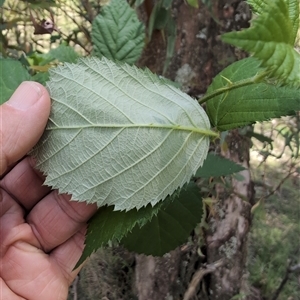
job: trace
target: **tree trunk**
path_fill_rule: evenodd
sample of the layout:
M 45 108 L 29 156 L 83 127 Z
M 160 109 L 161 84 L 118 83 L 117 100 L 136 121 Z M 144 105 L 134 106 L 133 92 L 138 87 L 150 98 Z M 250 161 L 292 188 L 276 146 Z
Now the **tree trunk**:
M 206 254 L 204 261 L 198 254 L 197 244 L 189 248 L 189 253 L 181 247 L 162 258 L 137 256 L 135 271 L 135 283 L 137 294 L 139 300 L 163 299 L 183 299 L 185 292 L 187 300 L 192 299 L 187 292 L 189 286 L 200 299 L 220 299 L 225 300 L 245 291 L 246 281 L 245 265 L 247 254 L 247 237 L 250 227 L 250 212 L 251 206 L 249 202 L 253 195 L 249 170 L 241 172 L 244 178 L 242 181 L 232 180 L 232 191 L 229 195 L 218 186 L 219 199 L 214 208 L 218 213 L 211 216 L 208 221 L 209 227 L 206 233 Z M 165 76 L 180 83 L 184 91 L 195 97 L 204 94 L 213 77 L 229 64 L 243 57 L 244 53 L 237 51 L 221 42 L 219 37 L 222 33 L 247 26 L 250 16 L 248 8 L 243 1 L 212 1 L 212 6 L 210 10 L 201 3 L 198 9 L 189 7 L 184 1 L 173 1 L 173 14 L 176 20 L 177 28 L 177 36 L 174 55 Z M 140 66 L 146 66 L 155 73 L 162 74 L 165 59 L 166 47 L 161 33 L 157 30 L 154 34 L 139 63 Z M 249 168 L 249 140 L 239 135 L 237 129 L 227 136 L 226 141 L 228 147 L 221 151 L 222 155 Z M 204 277 L 201 286 L 197 280 L 192 281 L 192 276 L 200 270 L 197 274 L 210 273 Z M 210 266 L 221 261 L 218 267 L 210 269 L 202 266 L 205 261 Z
M 222 186 L 218 186 L 217 190 L 219 197 L 214 209 L 217 212 L 208 219 L 209 229 L 206 234 L 207 258 L 208 264 L 220 259 L 224 262 L 212 275 L 210 279 L 210 299 L 219 299 L 223 300 L 230 299 L 235 295 L 240 294 L 246 295 L 249 293 L 247 285 L 247 273 L 245 269 L 247 256 L 247 234 L 249 233 L 251 221 L 251 206 L 253 195 L 253 189 L 249 169 L 249 153 L 250 141 L 244 136 L 239 135 L 238 129 L 230 132 L 226 138 L 225 147 L 221 147 L 221 154 L 225 157 L 230 159 L 244 166 L 247 169 L 239 173 L 244 177 L 241 179 L 232 179 L 231 184 L 232 189 L 230 193 L 224 190 Z

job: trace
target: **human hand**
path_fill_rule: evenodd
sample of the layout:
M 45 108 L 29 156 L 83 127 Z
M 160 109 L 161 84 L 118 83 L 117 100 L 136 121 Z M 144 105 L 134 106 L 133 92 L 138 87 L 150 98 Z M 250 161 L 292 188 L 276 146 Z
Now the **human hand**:
M 46 125 L 50 110 L 50 101 L 48 93 L 42 85 L 32 82 L 25 82 L 20 85 L 8 102 L 0 106 L 0 296 L 1 300 L 18 300 L 22 299 L 35 300 L 66 300 L 69 286 L 79 271 L 79 268 L 72 271 L 82 252 L 84 244 L 84 236 L 87 220 L 96 212 L 96 206 L 69 200 L 71 196 L 61 195 L 47 187 L 42 185 L 44 178 L 34 167 L 34 159 L 25 155 L 38 141 Z

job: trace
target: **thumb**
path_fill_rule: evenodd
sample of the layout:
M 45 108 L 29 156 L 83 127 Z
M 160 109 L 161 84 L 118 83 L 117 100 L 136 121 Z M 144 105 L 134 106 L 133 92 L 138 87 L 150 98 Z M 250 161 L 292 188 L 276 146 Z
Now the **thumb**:
M 0 106 L 0 175 L 6 171 L 7 167 L 21 159 L 37 142 L 42 135 L 48 119 L 50 111 L 50 98 L 48 92 L 41 84 L 34 82 L 23 82 L 17 89 L 7 102 Z

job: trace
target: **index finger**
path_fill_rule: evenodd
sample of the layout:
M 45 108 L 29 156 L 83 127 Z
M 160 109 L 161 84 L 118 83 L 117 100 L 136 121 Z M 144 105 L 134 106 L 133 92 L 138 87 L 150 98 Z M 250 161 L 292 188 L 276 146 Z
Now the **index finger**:
M 0 106 L 0 176 L 4 173 L 8 167 L 23 157 L 35 145 L 42 134 L 46 125 L 50 111 L 50 98 L 48 92 L 41 84 L 34 82 L 23 82 L 7 102 Z
M 35 205 L 28 215 L 27 220 L 40 244 L 44 251 L 48 252 L 65 242 L 86 225 L 87 222 L 97 210 L 96 204 L 89 204 L 82 202 L 70 201 L 71 196 L 64 194 L 60 194 L 56 191 L 53 191 Z

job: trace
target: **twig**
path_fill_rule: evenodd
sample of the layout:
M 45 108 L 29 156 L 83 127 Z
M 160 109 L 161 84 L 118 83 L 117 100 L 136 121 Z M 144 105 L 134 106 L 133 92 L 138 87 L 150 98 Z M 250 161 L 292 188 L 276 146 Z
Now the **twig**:
M 290 267 L 289 270 L 290 273 L 295 272 L 299 270 L 300 270 L 300 263 L 298 264 L 297 264 L 293 266 Z
M 264 199 L 265 200 L 271 196 L 276 192 L 279 190 L 286 180 L 290 178 L 290 176 L 294 174 L 295 172 L 296 174 L 296 170 L 292 171 L 291 170 L 293 166 L 290 166 L 290 169 L 287 175 L 283 178 L 281 180 L 278 184 L 270 193 L 263 197 Z
M 299 270 L 300 270 L 300 263 L 293 266 L 292 265 L 293 260 L 291 259 L 287 268 L 284 276 L 279 286 L 275 292 L 273 298 L 270 300 L 276 300 L 278 297 L 283 288 L 287 282 L 291 273 L 296 272 Z M 295 254 L 297 255 L 297 254 L 300 250 L 300 248 L 296 250 Z
M 72 285 L 73 300 L 78 300 L 77 286 L 79 281 L 79 275 L 77 275 Z
M 224 262 L 223 260 L 219 260 L 211 264 L 205 266 L 201 268 L 194 274 L 192 279 L 186 292 L 185 293 L 183 300 L 189 300 L 195 295 L 197 287 L 199 286 L 199 284 L 205 275 L 214 272 L 218 268 L 224 264 Z

